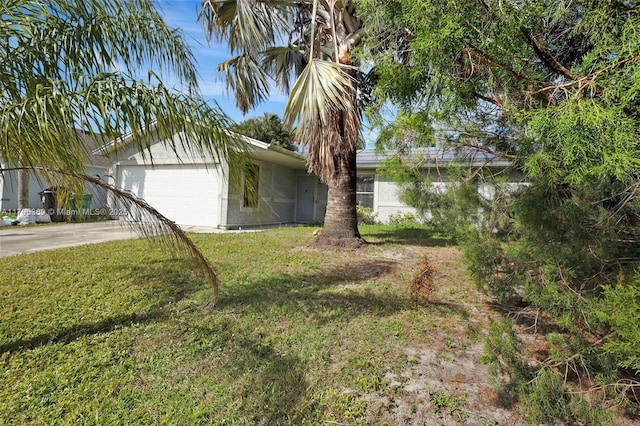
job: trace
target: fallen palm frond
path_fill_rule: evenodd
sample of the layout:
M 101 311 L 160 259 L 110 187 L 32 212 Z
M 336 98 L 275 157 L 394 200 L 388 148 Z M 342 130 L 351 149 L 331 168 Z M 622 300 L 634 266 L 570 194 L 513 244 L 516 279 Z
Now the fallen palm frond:
M 219 292 L 219 280 L 215 271 L 209 261 L 176 223 L 164 216 L 145 201 L 133 195 L 103 181 L 98 178 L 65 170 L 59 170 L 43 167 L 14 167 L 0 169 L 0 173 L 23 170 L 30 170 L 39 172 L 48 176 L 55 175 L 64 177 L 65 181 L 70 182 L 70 187 L 76 187 L 84 181 L 104 189 L 114 196 L 118 211 L 127 212 L 127 220 L 118 221 L 124 226 L 128 226 L 139 235 L 163 246 L 169 249 L 176 255 L 184 255 L 195 262 L 211 285 L 213 290 L 213 296 L 206 306 L 214 306 L 217 300 Z
M 416 301 L 420 299 L 427 299 L 432 295 L 435 288 L 433 280 L 436 269 L 426 256 L 421 261 L 419 272 L 414 277 L 411 282 L 409 289 L 410 294 Z

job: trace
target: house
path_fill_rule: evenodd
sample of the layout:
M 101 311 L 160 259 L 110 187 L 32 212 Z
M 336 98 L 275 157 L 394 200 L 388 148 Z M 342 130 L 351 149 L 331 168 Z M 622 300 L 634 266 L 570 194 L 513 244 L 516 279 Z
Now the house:
M 195 155 L 181 147 L 182 134 L 176 134 L 168 141 L 158 139 L 157 134 L 150 139 L 150 152 L 141 153 L 133 135 L 129 134 L 96 150 L 111 157 L 110 174 L 111 182 L 118 188 L 129 192 L 144 200 L 164 215 L 180 225 L 234 229 L 300 223 L 318 223 L 323 221 L 327 200 L 327 188 L 316 176 L 308 174 L 304 155 L 253 139 L 246 137 L 250 169 L 240 183 L 229 182 L 229 165 L 219 163 L 208 155 Z M 379 154 L 372 150 L 362 150 L 357 153 L 357 202 L 372 209 L 379 221 L 387 223 L 392 215 L 408 212 L 416 213 L 415 209 L 406 205 L 401 199 L 401 189 L 392 179 L 380 173 L 382 164 L 393 154 Z M 476 168 L 481 167 L 508 176 L 513 185 L 521 185 L 522 176 L 512 169 L 510 162 L 482 153 L 447 152 L 437 148 L 423 148 L 414 151 L 422 159 L 421 166 L 437 187 L 445 188 L 450 181 L 449 169 L 453 164 Z M 487 197 L 492 197 L 493 186 L 478 183 L 478 190 Z M 257 193 L 249 191 L 246 179 L 254 179 L 253 186 L 258 188 Z M 119 219 L 136 220 L 134 216 L 123 214 Z
M 229 165 L 220 163 L 208 155 L 195 155 L 185 150 L 180 142 L 182 135 L 176 134 L 172 136 L 174 142 L 160 140 L 155 132 L 148 152 L 142 153 L 130 134 L 100 149 L 111 157 L 110 175 L 114 186 L 131 193 L 144 200 L 164 215 L 180 225 L 212 227 L 226 229 L 271 226 L 285 224 L 322 222 L 327 200 L 327 187 L 319 182 L 318 178 L 307 173 L 304 156 L 277 146 L 247 138 L 247 144 L 250 169 L 239 182 L 229 182 Z M 135 217 L 124 215 L 119 218 L 134 221 Z M 254 179 L 252 186 L 244 179 Z M 252 187 L 257 188 L 257 192 L 248 190 Z
M 94 152 L 95 148 L 95 142 L 93 136 L 84 131 L 75 129 L 87 153 L 87 158 L 85 174 L 102 179 L 106 178 L 107 170 L 110 164 L 109 160 L 98 152 Z M 0 212 L 5 211 L 15 211 L 18 207 L 18 171 L 11 171 L 0 174 Z M 39 192 L 51 185 L 36 172 L 30 172 L 29 193 L 29 208 L 36 209 L 42 207 L 42 200 Z M 98 188 L 93 185 L 87 184 L 84 192 L 92 195 L 92 207 L 100 208 L 106 206 L 106 193 L 103 189 Z M 1 161 L 0 158 L 0 168 L 10 168 L 12 166 Z
M 451 181 L 452 177 L 450 173 L 451 166 L 461 166 L 476 169 L 483 167 L 487 173 L 498 174 L 505 177 L 508 185 L 515 189 L 523 185 L 523 175 L 514 169 L 511 162 L 494 156 L 490 154 L 477 151 L 461 151 L 447 150 L 437 147 L 431 148 L 414 148 L 411 158 L 403 157 L 406 161 L 417 160 L 423 174 L 430 179 L 436 190 L 444 190 Z M 362 150 L 357 152 L 357 202 L 364 207 L 371 208 L 377 220 L 386 224 L 392 216 L 399 213 L 412 213 L 417 215 L 417 211 L 413 208 L 406 205 L 401 199 L 401 188 L 392 178 L 381 173 L 381 167 L 393 154 L 382 154 L 372 150 Z M 480 194 L 487 198 L 493 197 L 494 185 L 477 182 L 477 188 Z

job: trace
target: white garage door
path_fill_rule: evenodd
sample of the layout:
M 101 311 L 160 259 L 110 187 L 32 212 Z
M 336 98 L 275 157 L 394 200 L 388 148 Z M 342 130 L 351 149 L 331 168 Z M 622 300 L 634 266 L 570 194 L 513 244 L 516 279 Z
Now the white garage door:
M 158 165 L 154 168 L 142 166 L 118 166 L 118 186 L 122 189 L 130 191 L 147 202 L 168 218 L 181 225 L 210 226 L 218 226 L 219 222 L 220 198 L 220 176 L 218 170 L 215 166 L 177 165 Z

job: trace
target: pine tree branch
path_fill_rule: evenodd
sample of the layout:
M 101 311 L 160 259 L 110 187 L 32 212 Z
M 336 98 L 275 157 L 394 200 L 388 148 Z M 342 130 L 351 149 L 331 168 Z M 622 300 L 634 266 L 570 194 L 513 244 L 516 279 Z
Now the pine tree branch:
M 469 47 L 471 48 L 463 48 L 462 52 L 472 57 L 478 59 L 482 63 L 490 67 L 503 69 L 504 70 L 511 74 L 516 81 L 529 80 L 526 76 L 512 69 L 491 57 L 474 46 Z
M 488 4 L 483 0 L 478 0 L 478 2 L 486 11 L 490 11 L 490 8 Z
M 583 352 L 579 352 L 572 355 L 561 361 L 552 364 L 548 364 L 549 359 L 542 364 L 546 367 L 555 368 L 560 366 L 569 364 L 570 363 L 583 355 Z M 589 348 L 594 348 L 602 344 L 607 338 L 611 336 L 611 334 L 608 334 L 603 337 L 592 343 Z
M 497 95 L 492 97 L 484 95 L 478 92 L 474 92 L 473 95 L 478 98 L 501 108 L 505 105 L 502 99 L 498 96 Z
M 537 57 L 549 68 L 555 72 L 570 80 L 574 80 L 576 79 L 571 73 L 568 69 L 558 62 L 556 58 L 548 52 L 541 48 L 534 39 L 529 33 L 526 29 L 522 28 L 521 31 L 524 36 L 527 43 L 533 50 Z
M 532 95 L 537 95 L 544 92 L 560 90 L 567 91 L 577 85 L 578 90 L 576 96 L 586 87 L 591 83 L 595 82 L 601 75 L 614 69 L 625 65 L 630 62 L 639 61 L 640 59 L 640 53 L 609 65 L 594 72 L 586 76 L 562 84 L 548 85 L 537 91 L 532 93 Z
M 512 75 L 512 76 L 516 82 L 529 81 L 532 85 L 546 88 L 552 85 L 549 82 L 533 80 L 528 76 L 516 71 L 485 53 L 479 49 L 472 45 L 470 48 L 463 48 L 462 51 L 470 57 L 476 58 L 479 61 L 490 68 L 498 68 L 503 70 Z M 539 91 L 534 93 L 542 92 L 543 88 Z

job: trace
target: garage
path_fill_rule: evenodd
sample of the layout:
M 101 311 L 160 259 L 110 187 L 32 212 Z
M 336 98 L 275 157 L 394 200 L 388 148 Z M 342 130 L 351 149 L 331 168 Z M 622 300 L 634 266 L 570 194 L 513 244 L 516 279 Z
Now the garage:
M 117 186 L 134 194 L 143 199 L 162 214 L 180 225 L 205 226 L 218 226 L 219 222 L 221 194 L 219 184 L 221 180 L 218 169 L 214 164 L 209 166 L 189 164 L 180 165 L 173 164 L 169 165 L 157 165 L 153 168 L 142 165 L 117 165 Z

